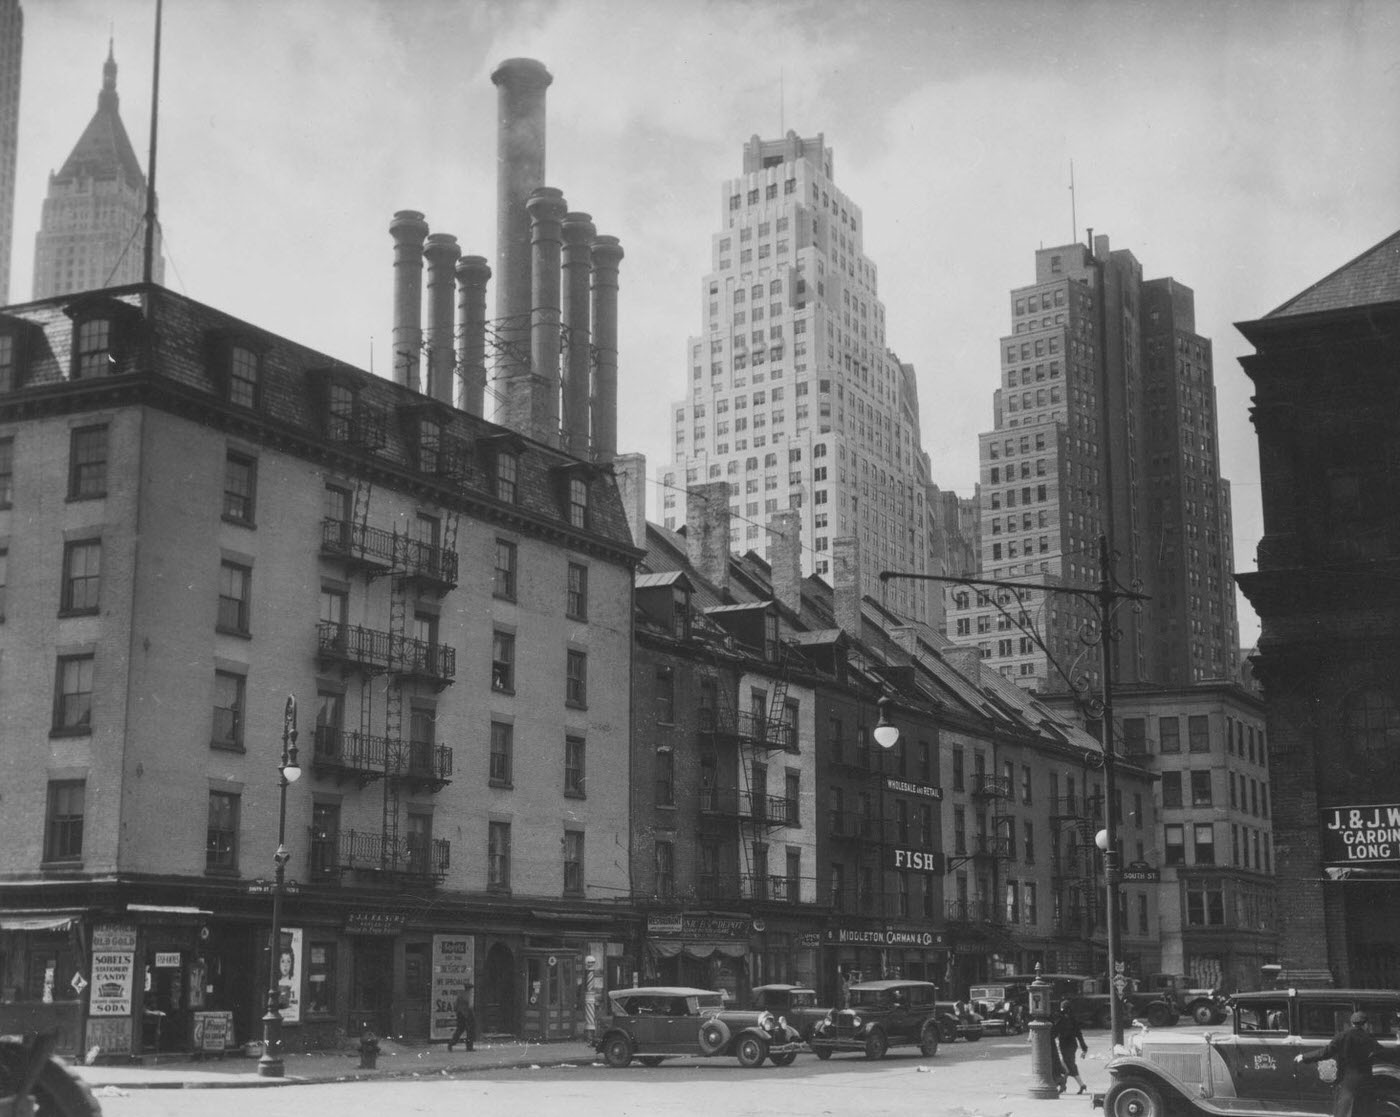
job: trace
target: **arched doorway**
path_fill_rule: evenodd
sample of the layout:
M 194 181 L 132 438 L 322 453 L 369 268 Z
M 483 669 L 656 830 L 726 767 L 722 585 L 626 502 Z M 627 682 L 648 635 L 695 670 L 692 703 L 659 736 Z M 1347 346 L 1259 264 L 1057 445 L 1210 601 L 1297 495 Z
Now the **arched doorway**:
M 483 1037 L 494 1034 L 517 1034 L 517 1019 L 516 990 L 518 978 L 514 953 L 504 943 L 496 942 L 488 950 L 482 972 L 482 983 L 476 998 L 476 1012 L 479 1036 Z

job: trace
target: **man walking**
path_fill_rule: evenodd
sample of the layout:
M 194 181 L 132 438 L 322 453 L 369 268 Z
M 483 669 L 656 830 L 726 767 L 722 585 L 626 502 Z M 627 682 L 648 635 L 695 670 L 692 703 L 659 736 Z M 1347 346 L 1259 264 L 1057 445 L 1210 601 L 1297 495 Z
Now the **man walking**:
M 475 1020 L 469 992 L 473 987 L 472 983 L 465 983 L 454 998 L 454 1010 L 456 1022 L 455 1030 L 447 1045 L 447 1051 L 451 1052 L 457 1042 L 464 1040 L 465 1051 L 474 1051 Z
M 1372 1065 L 1377 1061 L 1394 1063 L 1400 1060 L 1395 1053 L 1387 1052 L 1367 1030 L 1368 1018 L 1364 1011 L 1351 1014 L 1349 1027 L 1337 1034 L 1325 1047 L 1310 1054 L 1295 1056 L 1295 1063 L 1317 1063 L 1325 1059 L 1334 1059 L 1338 1068 L 1334 1090 L 1333 1117 L 1351 1117 L 1355 1114 L 1365 1115 L 1369 1108 L 1361 1103 L 1366 1101 L 1372 1077 Z

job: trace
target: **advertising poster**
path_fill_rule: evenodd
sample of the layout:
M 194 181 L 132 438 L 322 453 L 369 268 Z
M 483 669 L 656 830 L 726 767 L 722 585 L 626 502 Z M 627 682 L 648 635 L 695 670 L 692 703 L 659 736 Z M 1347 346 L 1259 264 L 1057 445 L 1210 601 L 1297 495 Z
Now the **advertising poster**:
M 430 1038 L 449 1040 L 455 1029 L 454 999 L 463 985 L 474 980 L 474 937 L 467 935 L 433 935 Z
M 94 949 L 92 956 L 92 974 L 89 1015 L 95 1017 L 130 1016 L 132 1012 L 134 973 L 134 950 L 129 949 L 103 950 Z
M 280 931 L 280 944 L 277 957 L 280 1015 L 284 1023 L 299 1023 L 301 1019 L 302 1000 L 301 995 L 303 964 L 303 930 L 299 928 L 287 928 Z

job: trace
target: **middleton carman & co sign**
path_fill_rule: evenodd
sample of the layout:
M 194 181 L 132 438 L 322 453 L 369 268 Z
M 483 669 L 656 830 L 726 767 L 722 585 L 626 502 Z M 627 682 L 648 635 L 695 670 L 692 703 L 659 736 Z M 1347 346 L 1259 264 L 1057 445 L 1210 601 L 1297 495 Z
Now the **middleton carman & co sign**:
M 892 947 L 900 946 L 917 947 L 940 947 L 946 944 L 944 932 L 936 932 L 886 926 L 881 928 L 841 927 L 829 928 L 824 932 L 824 939 L 827 945 L 866 945 Z
M 1400 861 L 1400 804 L 1325 807 L 1321 812 L 1321 830 L 1324 862 L 1332 865 L 1390 863 Z

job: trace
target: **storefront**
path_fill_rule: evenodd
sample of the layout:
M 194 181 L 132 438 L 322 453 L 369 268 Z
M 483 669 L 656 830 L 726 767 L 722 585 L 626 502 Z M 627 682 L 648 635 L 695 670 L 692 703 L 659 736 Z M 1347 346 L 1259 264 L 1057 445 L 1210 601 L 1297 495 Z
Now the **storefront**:
M 57 1030 L 59 1054 L 74 1056 L 82 1049 L 83 993 L 86 986 L 86 935 L 81 912 L 11 911 L 0 917 L 0 1034 L 17 1034 Z
M 718 990 L 724 993 L 731 1003 L 745 1004 L 753 984 L 750 967 L 750 937 L 753 931 L 752 922 L 748 917 L 713 916 L 687 913 L 650 915 L 647 920 L 641 984 L 673 985 Z
M 844 988 L 854 982 L 887 979 L 922 980 L 942 984 L 947 961 L 946 932 L 929 930 L 910 925 L 838 923 L 824 931 L 824 964 L 828 985 L 826 992 L 844 1004 Z

